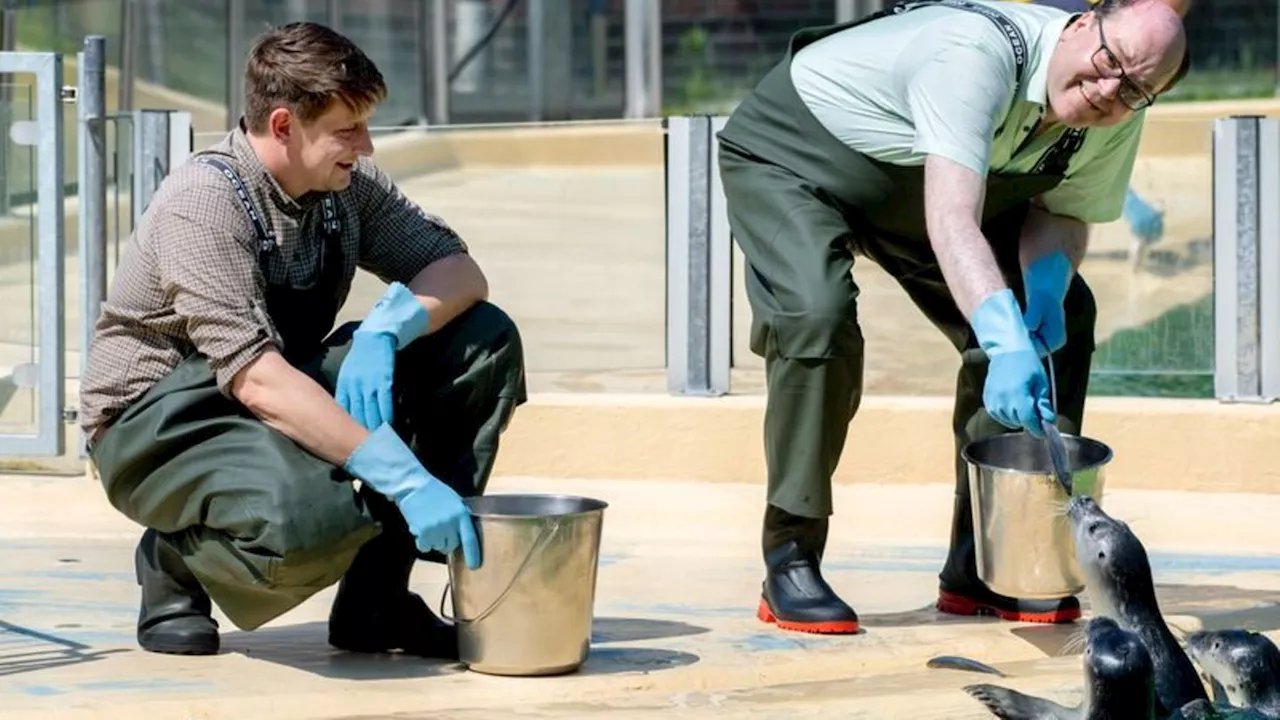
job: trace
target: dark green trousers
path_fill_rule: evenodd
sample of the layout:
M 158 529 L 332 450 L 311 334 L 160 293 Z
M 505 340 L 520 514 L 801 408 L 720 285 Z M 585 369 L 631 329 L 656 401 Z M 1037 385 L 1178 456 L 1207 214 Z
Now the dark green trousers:
M 943 574 L 943 583 L 958 588 L 976 581 L 967 471 L 959 450 L 970 441 L 1008 430 L 986 415 L 981 398 L 988 363 L 945 282 L 928 242 L 882 237 L 861 220 L 857 211 L 785 168 L 722 143 L 719 161 L 732 234 L 744 253 L 746 293 L 753 315 L 749 347 L 766 362 L 768 396 L 764 424 L 769 503 L 794 515 L 821 519 L 832 514 L 831 480 L 861 400 L 865 349 L 859 322 L 859 292 L 854 273 L 855 257 L 867 258 L 883 268 L 960 353 L 953 422 L 956 449 L 955 494 L 951 555 Z M 1064 431 L 1080 431 L 1092 351 L 1096 308 L 1087 284 L 1077 275 L 1066 296 L 1067 344 L 1054 357 L 1061 422 Z M 1022 300 L 1021 274 L 1017 258 L 1018 234 L 1026 208 L 1016 208 L 991 219 L 984 228 L 1010 285 Z
M 221 610 L 239 629 L 254 629 L 279 616 L 341 579 L 361 546 L 380 533 L 381 526 L 345 471 L 315 456 L 253 416 L 240 403 L 221 395 L 205 357 L 193 354 L 112 423 L 89 452 L 111 505 L 135 522 L 165 534 Z M 394 425 L 427 469 L 465 497 L 482 494 L 494 464 L 501 433 L 526 394 L 521 341 L 513 321 L 494 305 L 482 302 L 441 329 L 410 344 L 396 356 Z M 357 323 L 348 323 L 328 337 L 320 354 L 299 368 L 331 392 Z

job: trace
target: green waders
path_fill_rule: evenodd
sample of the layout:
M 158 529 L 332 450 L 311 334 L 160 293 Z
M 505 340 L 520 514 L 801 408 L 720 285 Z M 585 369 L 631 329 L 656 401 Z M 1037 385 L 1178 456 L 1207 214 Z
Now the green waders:
M 205 357 L 193 353 L 107 427 L 89 453 L 111 504 L 126 516 L 155 532 L 169 557 L 157 561 L 171 576 L 190 574 L 237 627 L 251 630 L 285 613 L 343 577 L 360 550 L 389 524 L 403 526 L 403 519 L 384 515 L 391 503 L 356 492 L 349 476 L 251 415 L 244 406 L 220 393 Z M 494 464 L 501 434 L 517 406 L 526 400 L 521 341 L 513 321 L 494 305 L 481 302 L 436 332 L 418 339 L 397 354 L 394 378 L 394 425 L 428 470 L 465 497 L 482 493 Z M 284 338 L 285 357 L 331 393 L 357 323 L 349 323 L 325 338 L 337 311 L 337 276 L 342 266 L 336 235 L 327 239 L 326 273 L 310 288 L 269 287 L 268 310 Z M 391 570 L 407 582 L 410 557 Z M 152 537 L 139 546 L 141 552 L 158 540 Z M 142 626 L 148 614 L 145 588 Z
M 771 578 L 766 584 L 760 617 L 794 629 L 835 632 L 856 630 L 856 614 L 827 591 L 790 604 L 781 596 L 767 608 L 773 572 L 818 562 L 827 536 L 827 519 L 832 513 L 831 480 L 862 395 L 864 343 L 858 320 L 858 288 L 852 272 L 856 257 L 868 258 L 887 271 L 961 354 L 953 419 L 956 446 L 954 510 L 950 552 L 940 577 L 943 590 L 974 596 L 988 592 L 977 579 L 966 467 L 958 451 L 971 440 L 1008 430 L 986 415 L 981 397 L 988 362 L 946 284 L 927 237 L 923 212 L 923 168 L 884 164 L 843 145 L 819 124 L 798 96 L 790 79 L 790 59 L 802 47 L 830 34 L 892 13 L 888 10 L 856 22 L 801 31 L 794 36 L 787 55 L 742 102 L 719 135 L 719 160 L 731 230 L 746 259 L 746 293 L 753 312 L 750 348 L 766 361 L 767 393 L 764 434 L 768 486 L 763 543 Z M 981 224 L 1010 286 L 1023 299 L 1018 254 L 1019 232 L 1031 199 L 1057 185 L 1080 138 L 1069 132 L 1047 154 L 1035 175 L 990 175 Z M 1066 431 L 1079 432 L 1092 350 L 1096 310 L 1087 284 L 1077 275 L 1066 297 L 1067 344 L 1054 356 L 1061 423 Z M 826 588 L 820 578 L 793 580 L 789 586 Z M 973 9 L 962 2 L 949 2 L 963 9 Z

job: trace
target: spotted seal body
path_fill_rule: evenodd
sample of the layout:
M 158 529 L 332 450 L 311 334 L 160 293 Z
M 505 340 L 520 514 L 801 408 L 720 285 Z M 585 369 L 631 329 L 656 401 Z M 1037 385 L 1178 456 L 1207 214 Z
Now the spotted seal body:
M 1226 701 L 1234 708 L 1218 708 L 1224 717 L 1239 718 L 1251 717 L 1280 720 L 1280 648 L 1264 635 L 1241 629 L 1227 629 L 1211 631 L 1198 631 L 1189 636 L 1186 643 L 1189 656 L 1211 680 L 1223 689 Z M 1235 709 L 1247 710 L 1250 714 L 1229 714 Z
M 1137 635 L 1124 629 L 1112 619 L 1105 617 L 1094 617 L 1085 625 L 1086 645 L 1082 661 L 1084 673 L 1084 698 L 1079 707 L 1070 708 L 1046 699 L 1031 696 L 1006 688 L 990 684 L 967 685 L 964 690 L 984 705 L 994 715 L 1005 720 L 1150 720 L 1156 718 L 1153 685 L 1154 666 L 1146 647 Z
M 1067 511 L 1073 530 L 1077 560 L 1084 574 L 1093 614 L 1112 618 L 1124 629 L 1136 634 L 1143 642 L 1153 662 L 1158 717 L 1170 717 L 1188 703 L 1209 698 L 1194 666 L 1167 626 L 1158 605 L 1149 560 L 1144 547 L 1126 524 L 1110 517 L 1088 496 L 1075 496 L 1068 502 Z

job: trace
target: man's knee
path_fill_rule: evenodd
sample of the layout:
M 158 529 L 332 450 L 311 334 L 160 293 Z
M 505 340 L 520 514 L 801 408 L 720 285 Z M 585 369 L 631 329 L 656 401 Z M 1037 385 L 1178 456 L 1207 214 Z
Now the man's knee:
M 857 317 L 856 291 L 851 282 L 808 287 L 805 295 L 786 309 L 773 313 L 768 322 L 777 352 L 780 356 L 793 359 L 833 359 L 856 360 L 862 356 L 864 340 Z
M 323 471 L 304 472 L 289 478 L 283 478 L 272 488 L 246 494 L 242 501 L 250 515 L 232 534 L 243 533 L 241 541 L 275 558 L 273 583 L 282 586 L 325 586 L 339 579 L 344 569 L 339 559 L 353 557 L 358 548 L 378 533 L 377 518 L 344 474 L 335 469 L 331 474 Z
M 452 322 L 460 324 L 456 331 L 463 342 L 459 345 L 469 357 L 461 358 L 463 366 L 473 367 L 487 364 L 498 387 L 498 395 L 516 397 L 523 401 L 525 393 L 525 370 L 522 337 L 514 320 L 498 306 L 488 301 L 483 301 L 470 308 Z
M 500 351 L 504 358 L 510 361 L 523 362 L 523 349 L 521 336 L 515 321 L 503 310 L 489 301 L 481 301 L 466 311 L 458 320 L 468 324 L 468 335 L 479 340 L 481 345 L 492 351 Z

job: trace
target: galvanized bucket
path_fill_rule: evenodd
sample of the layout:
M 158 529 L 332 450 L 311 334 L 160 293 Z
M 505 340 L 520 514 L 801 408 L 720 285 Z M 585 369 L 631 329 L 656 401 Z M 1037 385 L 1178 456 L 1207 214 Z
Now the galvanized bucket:
M 1046 441 L 1023 432 L 996 435 L 971 442 L 961 452 L 967 463 L 978 577 L 997 594 L 1026 599 L 1053 599 L 1081 593 L 1086 582 L 1075 556 L 1074 540 L 1065 508 L 1068 497 L 1055 475 Z M 1101 506 L 1105 480 L 1105 467 L 1113 457 L 1110 447 L 1096 440 L 1063 433 L 1072 484 L 1072 495 L 1089 495 Z
M 448 563 L 453 609 L 451 620 L 457 625 L 460 661 L 476 672 L 497 675 L 526 676 L 562 674 L 577 670 L 587 658 L 591 637 L 603 513 L 606 502 L 568 495 L 496 494 L 467 499 L 481 544 L 482 566 L 469 571 L 460 551 L 451 554 Z

